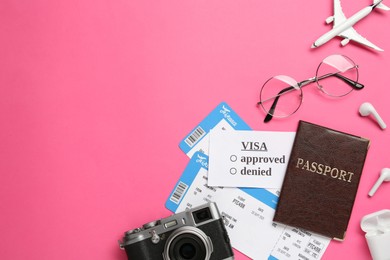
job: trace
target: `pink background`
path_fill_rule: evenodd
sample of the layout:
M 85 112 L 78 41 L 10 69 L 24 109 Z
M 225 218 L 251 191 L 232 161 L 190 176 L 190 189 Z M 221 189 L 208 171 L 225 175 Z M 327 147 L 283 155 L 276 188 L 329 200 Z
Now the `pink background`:
M 374 121 L 357 115 L 361 102 L 370 101 L 385 120 L 390 123 L 390 109 L 388 103 L 390 63 L 390 12 L 375 12 L 355 26 L 358 31 L 386 52 L 376 52 L 352 43 L 342 48 L 338 38 L 317 49 L 310 48 L 313 41 L 331 28 L 323 21 L 334 12 L 332 1 L 191 0 L 153 1 L 118 0 L 65 0 L 61 1 L 41 0 L 29 1 L 1 0 L 0 6 L 0 254 L 2 259 L 127 259 L 116 243 L 124 231 L 172 214 L 163 205 L 189 160 L 177 145 L 220 101 L 225 101 L 255 130 L 295 131 L 299 119 L 308 121 L 369 138 L 371 143 L 345 242 L 332 242 L 322 259 L 370 259 L 369 251 L 359 222 L 364 215 L 390 207 L 390 184 L 383 184 L 373 198 L 366 196 L 382 168 L 390 166 L 388 129 L 382 131 Z M 263 123 L 264 113 L 256 107 L 260 86 L 272 75 L 285 74 L 301 80 L 314 76 L 317 65 L 324 57 L 336 53 L 347 55 L 360 65 L 360 81 L 366 85 L 365 89 L 338 100 L 327 99 L 313 86 L 304 89 L 304 102 L 300 110 L 291 118 Z M 348 17 L 372 2 L 365 0 L 342 0 L 343 10 Z M 236 251 L 236 259 L 249 259 Z

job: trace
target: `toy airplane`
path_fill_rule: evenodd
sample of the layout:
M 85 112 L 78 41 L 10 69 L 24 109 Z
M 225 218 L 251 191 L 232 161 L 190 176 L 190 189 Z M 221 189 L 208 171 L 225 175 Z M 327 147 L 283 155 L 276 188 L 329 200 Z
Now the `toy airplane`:
M 340 0 L 334 0 L 334 15 L 326 19 L 327 24 L 333 22 L 333 29 L 323 35 L 313 43 L 312 48 L 315 48 L 320 46 L 327 42 L 336 36 L 339 36 L 345 39 L 341 41 L 341 45 L 344 46 L 351 40 L 369 47 L 379 51 L 384 51 L 372 43 L 359 34 L 357 32 L 352 26 L 356 23 L 362 19 L 367 16 L 376 8 L 382 9 L 388 11 L 390 8 L 381 3 L 384 0 L 373 0 L 373 4 L 364 8 L 353 15 L 347 19 L 342 11 Z

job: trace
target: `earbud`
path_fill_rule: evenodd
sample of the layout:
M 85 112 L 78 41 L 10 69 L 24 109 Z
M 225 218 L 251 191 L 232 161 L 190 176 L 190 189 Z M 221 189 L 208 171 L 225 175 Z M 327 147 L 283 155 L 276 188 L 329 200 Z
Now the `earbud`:
M 368 194 L 369 196 L 373 196 L 374 194 L 382 183 L 384 181 L 388 182 L 389 180 L 390 182 L 390 168 L 383 168 L 381 171 L 380 176 L 377 181 L 369 192 Z
M 359 109 L 359 112 L 361 116 L 368 116 L 371 114 L 372 114 L 382 129 L 385 129 L 386 127 L 386 125 L 375 109 L 371 103 L 366 102 L 362 104 Z

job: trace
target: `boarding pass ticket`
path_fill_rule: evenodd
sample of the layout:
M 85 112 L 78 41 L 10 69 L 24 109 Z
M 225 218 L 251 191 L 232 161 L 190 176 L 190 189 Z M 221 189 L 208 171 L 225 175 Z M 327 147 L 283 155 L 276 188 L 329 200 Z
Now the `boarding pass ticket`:
M 209 187 L 207 184 L 208 162 L 208 156 L 200 152 L 196 152 L 192 157 L 189 163 L 181 177 L 175 186 L 166 203 L 166 207 L 170 210 L 176 213 L 210 202 L 215 202 L 225 220 L 225 224 L 233 247 L 239 251 L 253 259 L 301 259 L 306 260 L 313 259 L 320 259 L 324 253 L 331 239 L 301 229 L 292 227 L 277 223 L 272 222 L 277 203 L 279 191 L 277 189 L 243 188 Z
M 180 149 L 185 153 L 191 158 L 194 153 L 198 151 L 208 154 L 209 146 L 209 134 L 211 129 L 232 130 L 252 130 L 236 113 L 226 102 L 222 102 L 203 120 L 199 124 L 199 125 L 192 130 L 179 144 Z
M 181 141 L 179 146 L 191 159 L 189 163 L 166 202 L 166 207 L 176 213 L 209 202 L 216 202 L 225 219 L 225 224 L 234 248 L 253 259 L 295 259 L 312 260 L 321 258 L 329 244 L 331 239 L 300 229 L 272 222 L 279 196 L 279 189 L 211 187 L 207 186 L 208 176 L 209 134 L 212 129 L 233 130 L 252 130 L 227 103 L 222 102 Z

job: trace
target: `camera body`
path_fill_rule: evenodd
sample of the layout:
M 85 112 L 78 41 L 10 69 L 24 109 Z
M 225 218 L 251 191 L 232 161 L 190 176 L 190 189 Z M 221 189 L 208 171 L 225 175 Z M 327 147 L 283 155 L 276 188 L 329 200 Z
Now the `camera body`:
M 180 213 L 178 213 L 163 219 L 150 222 L 145 224 L 141 227 L 125 232 L 123 240 L 120 244 L 121 249 L 125 250 L 129 260 L 139 260 L 143 259 L 164 260 L 230 260 L 234 259 L 233 253 L 228 235 L 222 218 L 215 203 L 209 203 Z

